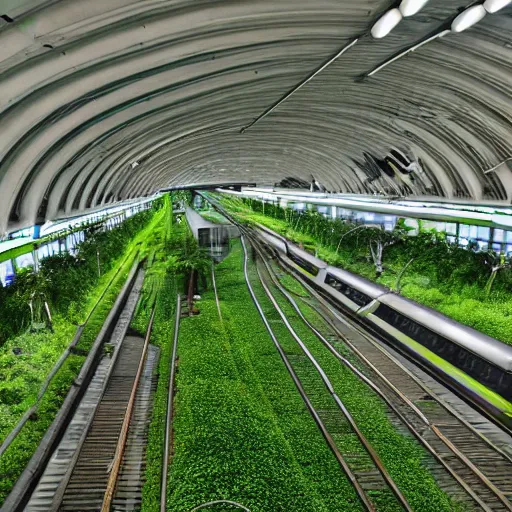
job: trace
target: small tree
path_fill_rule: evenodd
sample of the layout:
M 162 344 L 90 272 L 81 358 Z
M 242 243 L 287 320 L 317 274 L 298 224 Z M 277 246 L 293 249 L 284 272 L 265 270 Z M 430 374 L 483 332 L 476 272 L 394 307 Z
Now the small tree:
M 185 273 L 189 274 L 187 301 L 190 315 L 192 312 L 193 298 L 195 281 L 199 273 L 204 273 L 209 271 L 211 266 L 211 260 L 205 251 L 200 248 L 196 240 L 191 235 L 185 239 L 184 246 L 177 263 L 177 268 Z
M 510 268 L 512 263 L 510 258 L 507 260 L 505 253 L 502 250 L 499 255 L 493 251 L 488 251 L 485 258 L 485 263 L 491 267 L 491 273 L 488 279 L 484 289 L 485 297 L 489 298 L 491 291 L 493 285 L 497 275 L 500 270 L 506 268 Z
M 369 243 L 370 251 L 374 264 L 376 272 L 376 277 L 380 277 L 384 271 L 383 262 L 383 255 L 385 248 L 403 241 L 406 235 L 406 231 L 399 226 L 398 226 L 392 231 L 386 231 L 383 227 L 371 228 L 367 228 L 370 232 L 370 238 Z

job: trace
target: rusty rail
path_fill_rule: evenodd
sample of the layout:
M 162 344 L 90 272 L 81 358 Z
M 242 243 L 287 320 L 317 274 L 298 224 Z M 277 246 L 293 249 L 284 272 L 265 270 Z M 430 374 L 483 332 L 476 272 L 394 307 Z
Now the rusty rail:
M 147 353 L 155 315 L 155 308 L 153 308 L 146 335 L 143 349 L 136 376 L 134 382 L 126 411 L 111 470 L 101 509 L 101 512 L 109 512 L 117 481 L 124 453 L 130 423 L 136 396 L 138 386 L 144 366 Z

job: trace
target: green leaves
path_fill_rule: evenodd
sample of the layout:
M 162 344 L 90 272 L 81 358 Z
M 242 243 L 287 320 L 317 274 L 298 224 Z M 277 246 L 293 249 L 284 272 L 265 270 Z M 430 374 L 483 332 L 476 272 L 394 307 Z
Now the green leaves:
M 356 497 L 299 396 L 249 296 L 242 272 L 241 250 L 238 243 L 228 258 L 215 269 L 224 323 L 220 324 L 213 293 L 207 291 L 199 304 L 201 315 L 182 319 L 178 350 L 179 359 L 175 419 L 175 452 L 170 471 L 168 510 L 181 512 L 206 501 L 217 499 L 230 499 L 244 504 L 254 511 L 299 511 L 360 510 Z M 157 508 L 143 508 L 152 511 Z
M 305 249 L 313 253 L 318 249 L 318 256 L 330 264 L 350 271 L 391 288 L 396 287 L 399 274 L 407 267 L 398 284 L 403 295 L 435 309 L 458 321 L 512 345 L 512 323 L 510 319 L 512 308 L 512 270 L 510 262 L 504 256 L 486 252 L 475 252 L 449 243 L 446 234 L 420 227 L 418 235 L 408 236 L 410 229 L 401 221 L 393 233 L 369 228 L 360 229 L 353 223 L 327 219 L 315 212 L 294 213 L 281 209 L 283 213 L 275 213 L 271 205 L 271 210 L 275 215 L 268 214 L 269 205 L 265 205 L 265 215 L 260 201 L 244 200 L 215 193 L 216 198 L 241 222 L 262 224 L 297 243 L 302 243 Z M 383 248 L 381 262 L 384 272 L 377 277 L 369 248 L 373 240 L 374 253 L 378 247 L 374 240 L 381 241 Z

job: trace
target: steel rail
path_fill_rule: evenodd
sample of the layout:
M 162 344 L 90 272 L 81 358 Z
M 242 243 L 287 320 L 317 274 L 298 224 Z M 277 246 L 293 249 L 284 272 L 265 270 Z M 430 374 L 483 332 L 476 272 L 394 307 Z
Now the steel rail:
M 337 329 L 335 325 L 324 317 L 340 338 L 344 340 L 355 353 L 376 372 L 379 376 L 420 418 L 462 463 L 466 465 L 489 490 L 493 493 L 508 510 L 512 510 L 512 504 L 500 490 L 452 443 L 440 431 L 435 425 L 431 423 L 417 407 L 401 392 Z M 410 375 L 417 384 L 426 391 L 444 408 L 474 433 L 492 449 L 509 460 L 511 458 L 479 432 L 439 397 L 434 393 L 406 368 L 390 354 L 385 351 L 377 344 L 363 331 L 356 326 L 340 317 L 330 306 L 329 311 L 345 324 L 355 329 L 384 354 Z M 383 392 L 362 373 L 360 376 L 398 415 L 411 432 L 443 466 L 478 504 L 485 510 L 490 510 L 488 506 L 477 496 L 471 488 L 442 458 L 420 435 L 408 421 L 385 396 Z M 291 302 L 294 308 L 305 322 L 334 355 L 343 362 L 343 358 L 321 334 L 304 317 L 296 305 Z M 309 292 L 313 293 L 317 300 L 321 300 L 322 296 L 314 290 L 311 286 L 300 279 L 300 281 Z M 254 240 L 255 236 L 228 215 L 228 218 L 252 239 Z M 271 278 L 275 284 L 265 259 L 261 258 L 264 263 Z M 347 366 L 357 374 L 358 370 L 346 361 Z M 210 201 L 219 210 L 226 215 L 222 208 Z M 295 302 L 289 295 L 283 292 L 287 299 Z M 295 276 L 298 272 L 291 271 Z M 283 262 L 279 264 L 283 269 Z M 286 269 L 286 270 L 289 274 L 291 269 Z M 258 240 L 258 244 L 262 243 Z
M 447 412 L 455 417 L 492 449 L 511 462 L 512 462 L 512 456 L 507 453 L 497 446 L 463 417 L 458 414 L 451 405 L 441 398 L 396 358 L 377 343 L 358 323 L 346 316 L 341 316 L 333 303 L 332 299 L 326 298 L 308 283 L 303 278 L 295 268 L 288 265 L 285 271 L 299 277 L 302 284 L 322 305 L 333 316 L 340 322 L 353 329 L 401 369 L 420 387 L 428 394 L 432 396 Z M 238 222 L 214 199 L 203 193 L 199 194 L 231 222 L 249 235 L 249 231 Z M 322 315 L 324 319 L 336 332 L 354 352 L 376 371 L 379 372 L 368 359 L 344 336 L 330 319 Z M 483 414 L 486 415 L 485 411 L 481 410 L 477 403 L 471 402 L 474 407 Z M 420 362 L 415 361 L 416 364 L 429 373 L 429 369 L 424 367 Z M 512 436 L 512 432 L 500 424 L 501 428 Z M 446 383 L 441 378 L 441 382 L 449 388 L 447 389 L 452 389 L 450 385 Z M 288 241 L 280 235 L 276 234 L 278 238 L 286 242 Z M 281 268 L 284 263 L 279 259 Z M 365 328 L 371 331 L 371 327 L 365 326 Z
M 497 446 L 463 417 L 449 404 L 413 373 L 394 356 L 373 339 L 370 333 L 365 332 L 357 323 L 353 321 L 347 316 L 341 316 L 330 300 L 318 292 L 304 280 L 300 279 L 301 283 L 326 310 L 341 323 L 351 328 L 367 340 L 373 347 L 377 349 L 387 358 L 403 371 L 420 387 L 446 410 L 450 414 L 457 418 L 469 430 L 484 442 L 492 449 L 508 460 L 512 463 L 512 456 L 507 453 Z M 366 358 L 364 354 L 343 335 L 332 321 L 323 314 L 320 313 L 322 317 L 336 333 L 347 345 L 355 353 L 377 373 L 381 374 L 383 379 L 386 379 L 374 365 Z M 290 267 L 287 271 L 297 275 L 294 269 Z M 422 368 L 421 363 L 416 363 Z M 396 350 L 400 353 L 400 349 Z M 307 304 L 309 304 L 301 298 Z
M 412 512 L 412 509 L 407 500 L 391 477 L 376 451 L 359 428 L 348 409 L 335 391 L 333 386 L 330 380 L 310 351 L 291 325 L 272 293 L 264 281 L 258 268 L 257 273 L 262 286 L 265 292 L 287 329 L 316 369 L 339 408 L 348 421 L 351 427 L 356 434 L 359 440 L 371 458 L 382 477 L 404 509 Z
M 141 356 L 125 414 L 110 474 L 101 509 L 101 512 L 109 512 L 120 470 L 127 439 L 135 401 L 139 383 L 143 371 L 149 345 L 149 341 L 151 336 L 156 308 L 154 307 L 151 314 Z
M 295 301 L 286 290 L 284 286 L 276 282 L 276 278 L 269 272 L 270 276 L 275 285 L 279 290 L 288 300 L 298 315 L 305 324 L 318 338 L 330 352 L 358 377 L 370 387 L 393 411 L 414 436 L 425 448 L 450 474 L 477 504 L 486 512 L 491 512 L 492 509 L 485 504 L 465 481 L 461 476 L 448 465 L 438 453 L 421 435 L 417 430 L 402 413 L 389 399 L 381 389 L 365 375 L 337 351 L 332 345 L 306 318 Z M 405 402 L 415 411 L 425 424 L 432 428 L 430 422 L 416 406 L 399 390 L 369 362 L 370 365 L 388 386 Z M 451 442 L 449 445 L 445 443 L 450 449 L 455 448 Z M 268 265 L 266 261 L 262 260 L 264 264 L 268 270 Z M 438 434 L 437 428 L 434 433 Z M 442 440 L 445 441 L 444 435 Z
M 303 279 L 302 275 L 294 267 L 287 265 L 285 271 L 299 277 L 302 284 L 325 309 L 340 322 L 353 329 L 407 374 L 420 387 L 428 394 L 432 396 L 446 411 L 455 417 L 492 449 L 512 463 L 512 456 L 507 453 L 497 446 L 463 417 L 458 414 L 453 407 L 440 397 L 389 352 L 379 345 L 365 329 L 372 331 L 370 327 L 365 325 L 364 329 L 347 315 L 341 316 L 332 299 L 325 297 Z M 198 193 L 231 222 L 250 236 L 250 232 L 227 212 L 218 202 L 207 194 L 202 192 Z M 322 315 L 324 319 L 356 354 L 377 371 L 370 361 L 341 333 L 332 320 Z M 488 416 L 476 403 L 471 401 L 472 405 L 486 417 Z M 415 363 L 431 375 L 430 370 L 415 359 Z M 500 424 L 499 425 L 504 431 L 512 435 L 512 431 Z M 449 389 L 453 388 L 443 380 L 437 377 Z M 288 242 L 286 238 L 275 234 L 281 240 Z M 286 264 L 278 257 L 281 267 Z
M 336 350 L 332 345 L 304 316 L 294 300 L 273 277 L 266 261 L 261 258 L 274 284 L 288 300 L 301 319 L 330 351 L 334 356 L 342 362 L 375 391 L 400 418 L 411 432 L 434 456 L 450 473 L 477 503 L 485 510 L 491 510 L 474 492 L 471 488 L 442 458 L 417 431 L 389 400 L 378 386 L 369 379 L 340 354 Z M 401 400 L 405 402 L 458 459 L 471 470 L 479 479 L 501 502 L 508 510 L 512 511 L 512 504 L 502 492 L 472 463 L 470 459 L 466 456 L 432 423 L 425 416 L 421 411 L 368 360 L 335 327 L 331 325 L 339 336 L 367 363 Z M 456 418 L 460 419 L 459 415 L 454 412 L 450 411 Z M 489 446 L 494 449 L 494 445 Z
M 174 386 L 177 350 L 181 312 L 181 295 L 178 293 L 177 298 L 172 352 L 170 364 L 170 370 L 167 407 L 165 429 L 164 454 L 163 452 L 161 485 L 160 502 L 160 512 L 166 512 L 166 507 L 168 471 L 172 433 L 173 410 L 174 392 Z
M 354 474 L 343 457 L 314 407 L 308 397 L 299 379 L 280 344 L 277 339 L 253 290 L 248 274 L 247 267 L 248 257 L 247 250 L 243 235 L 242 234 L 241 240 L 244 252 L 244 275 L 247 286 L 252 299 L 273 342 L 302 398 L 328 444 L 330 448 L 347 477 L 353 486 L 361 501 L 368 511 L 375 511 L 375 507 L 369 500 Z

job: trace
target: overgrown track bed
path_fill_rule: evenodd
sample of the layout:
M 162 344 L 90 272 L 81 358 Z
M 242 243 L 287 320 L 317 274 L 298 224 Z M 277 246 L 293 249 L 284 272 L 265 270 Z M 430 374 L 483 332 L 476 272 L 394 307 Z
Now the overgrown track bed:
M 463 488 L 483 510 L 512 510 L 512 505 L 509 499 L 512 495 L 512 463 L 511 459 L 463 420 L 452 409 L 447 409 L 441 401 L 396 361 L 378 344 L 347 319 L 338 317 L 338 322 L 334 323 L 327 313 L 332 313 L 313 290 L 309 289 L 308 298 L 297 297 L 304 304 L 300 307 L 290 293 L 284 290 L 284 295 L 305 323 L 342 363 L 348 367 L 374 390 L 387 404 L 396 417 L 437 459 L 441 464 L 434 469 L 437 478 L 458 499 L 462 500 Z M 457 486 L 447 482 L 447 472 L 440 469 L 442 465 L 461 485 Z M 277 271 L 267 264 L 266 269 L 277 277 L 283 277 L 282 272 Z M 324 318 L 319 318 L 318 311 L 324 311 Z M 308 316 L 315 326 L 304 316 Z
M 464 418 L 432 391 L 417 377 L 394 357 L 375 337 L 338 310 L 338 306 L 309 286 L 293 266 L 278 258 L 278 277 L 283 279 L 291 274 L 299 279 L 303 286 L 297 284 L 284 295 L 293 304 L 293 292 L 300 304 L 293 307 L 305 322 L 319 340 L 348 368 L 364 382 L 385 402 L 396 421 L 407 428 L 436 459 L 441 465 L 433 468 L 439 483 L 446 482 L 446 469 L 461 485 L 443 486 L 457 499 L 465 500 L 460 490 L 465 489 L 464 493 L 470 495 L 479 508 L 486 510 L 511 510 L 512 484 L 512 461 L 509 455 L 490 440 L 476 423 L 480 415 L 476 414 Z M 251 237 L 251 229 L 239 227 Z M 270 248 L 266 255 L 274 256 Z
M 257 277 L 273 307 L 265 311 L 251 284 L 247 265 L 248 255 L 245 251 L 245 277 L 253 299 L 268 330 L 282 358 L 300 393 L 341 466 L 354 486 L 366 510 L 382 509 L 389 510 L 413 510 L 390 475 L 374 448 L 361 431 L 345 405 L 337 394 L 327 375 L 288 321 L 267 284 L 268 279 L 257 268 Z M 296 343 L 282 342 L 283 338 L 277 336 L 269 322 L 278 323 L 282 321 Z
M 109 510 L 113 503 L 113 510 L 133 510 L 140 502 L 149 411 L 155 384 L 153 374 L 159 351 L 148 345 L 153 321 L 150 321 L 146 338 L 125 335 L 139 296 L 133 293 L 120 317 L 111 339 L 116 347 L 111 365 L 107 356 L 102 359 L 95 376 L 27 507 L 27 511 L 88 510 Z
M 143 342 L 141 338 L 129 336 L 125 339 L 113 372 L 101 401 L 97 408 L 90 428 L 77 460 L 63 496 L 59 510 L 72 511 L 101 510 L 118 444 L 119 437 L 125 417 L 126 410 L 133 388 L 135 376 L 142 354 Z
M 226 500 L 238 502 L 253 512 L 328 512 L 338 510 L 355 512 L 361 509 L 360 502 L 305 406 L 261 320 L 247 289 L 243 272 L 243 257 L 240 243 L 236 241 L 229 256 L 215 269 L 222 319 L 221 323 L 212 288 L 203 294 L 196 306 L 201 313 L 181 320 L 178 349 L 179 369 L 177 376 L 174 425 L 174 443 L 170 469 L 167 501 L 168 511 L 185 512 L 207 502 Z

